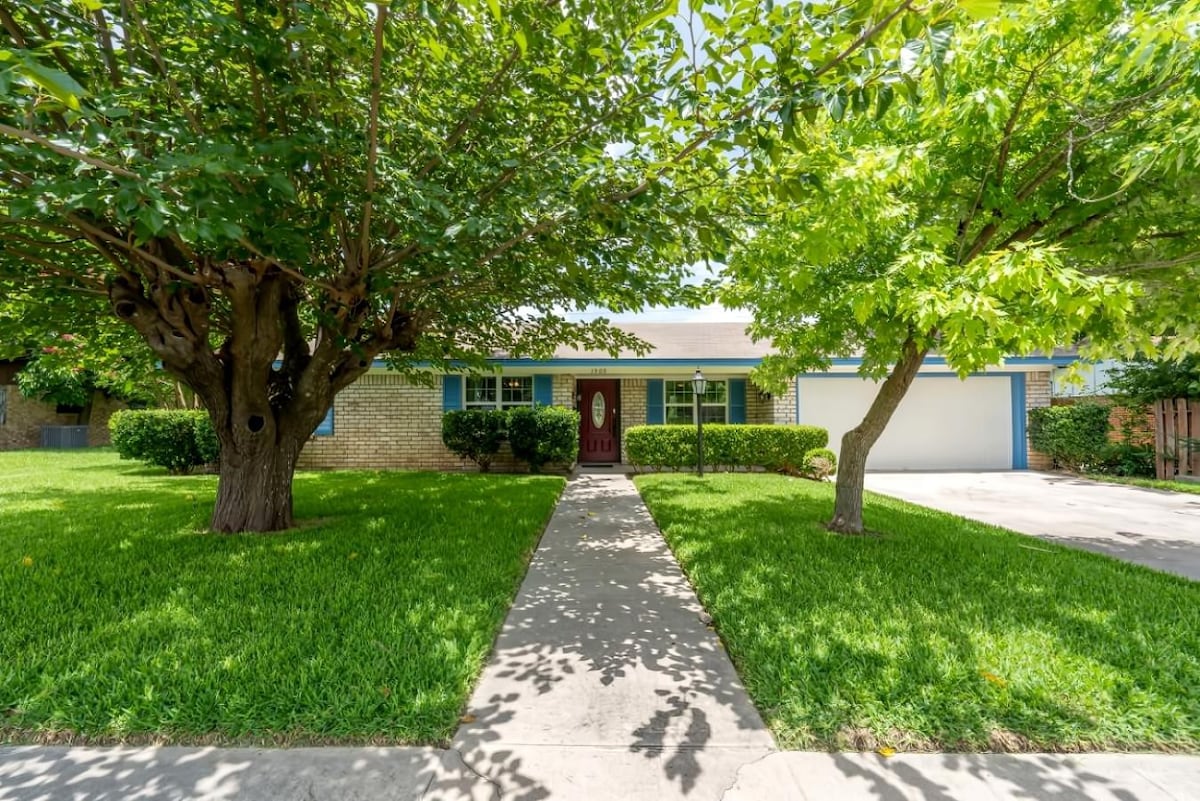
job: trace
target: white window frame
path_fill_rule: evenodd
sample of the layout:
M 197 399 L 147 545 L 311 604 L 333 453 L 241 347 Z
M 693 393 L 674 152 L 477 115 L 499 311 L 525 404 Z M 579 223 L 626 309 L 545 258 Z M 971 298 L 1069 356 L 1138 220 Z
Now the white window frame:
M 462 377 L 463 385 L 462 396 L 464 409 L 487 409 L 504 410 L 521 407 L 531 407 L 535 405 L 534 394 L 534 379 L 532 375 L 496 375 L 466 375 Z M 515 379 L 528 382 L 529 401 L 504 401 L 504 387 L 502 382 L 510 379 Z M 471 401 L 468 386 L 470 380 L 491 381 L 494 395 L 494 400 Z
M 692 379 L 664 379 L 663 398 L 664 407 L 663 412 L 663 418 L 664 424 L 695 424 L 695 401 L 694 390 L 689 393 L 690 400 L 686 403 L 669 403 L 669 385 L 673 383 L 686 383 L 692 391 Z M 702 400 L 701 405 L 701 415 L 704 409 L 714 409 L 718 408 L 723 410 L 723 419 L 719 421 L 704 420 L 706 424 L 727 424 L 729 420 L 729 379 L 708 379 L 708 384 L 705 395 L 707 396 L 712 387 L 716 384 L 724 385 L 724 401 L 719 403 L 707 403 Z M 671 408 L 680 409 L 687 409 L 692 419 L 685 423 L 672 423 L 669 419 L 669 412 Z

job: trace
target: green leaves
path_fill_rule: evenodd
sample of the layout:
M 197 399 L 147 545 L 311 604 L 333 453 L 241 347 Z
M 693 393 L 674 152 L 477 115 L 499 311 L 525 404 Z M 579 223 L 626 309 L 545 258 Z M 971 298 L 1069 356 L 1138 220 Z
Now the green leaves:
M 1200 68 L 1177 61 L 1196 41 L 1167 41 L 1153 32 L 1197 29 L 1196 5 L 1104 7 L 1086 15 L 1067 14 L 1070 2 L 1045 1 L 992 8 L 969 3 L 973 23 L 951 14 L 922 27 L 904 23 L 895 74 L 881 84 L 870 119 L 862 115 L 859 95 L 826 90 L 824 107 L 837 126 L 777 142 L 781 155 L 759 165 L 773 177 L 754 176 L 746 185 L 785 186 L 793 173 L 813 174 L 820 189 L 802 200 L 776 188 L 754 212 L 752 233 L 732 255 L 723 296 L 726 303 L 754 310 L 756 335 L 772 338 L 782 353 L 763 368 L 766 377 L 822 366 L 831 355 L 862 353 L 866 374 L 878 375 L 896 361 L 909 338 L 934 348 L 960 373 L 983 369 L 1010 355 L 1043 351 L 1087 337 L 1089 354 L 1124 353 L 1132 347 L 1200 348 L 1200 338 L 1179 297 L 1196 302 L 1200 240 L 1194 183 L 1165 158 L 1190 131 Z M 1163 83 L 1129 68 L 1149 45 L 1146 61 L 1178 69 Z M 895 93 L 911 97 L 945 96 L 945 100 L 891 108 Z M 1038 25 L 1049 9 L 1062 15 L 1054 26 Z
M 44 65 L 31 55 L 8 50 L 0 50 L 0 71 L 9 71 L 28 80 L 32 84 L 40 88 L 62 103 L 67 108 L 78 111 L 81 107 L 80 102 L 86 95 L 86 90 L 72 76 L 61 70 Z

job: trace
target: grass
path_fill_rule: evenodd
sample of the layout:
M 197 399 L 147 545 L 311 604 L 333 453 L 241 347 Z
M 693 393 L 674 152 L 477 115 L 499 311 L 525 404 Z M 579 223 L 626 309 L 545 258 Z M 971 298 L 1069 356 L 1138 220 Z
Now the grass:
M 1087 478 L 1102 482 L 1121 484 L 1148 489 L 1187 493 L 1200 495 L 1200 482 L 1191 482 L 1172 480 L 1162 480 L 1146 478 L 1107 475 L 1101 474 L 1087 474 Z
M 832 508 L 833 486 L 773 475 L 721 474 L 705 477 L 659 474 L 638 477 L 639 489 L 710 614 L 749 691 L 783 747 L 921 750 L 1198 750 L 1200 738 L 1200 584 L 887 498 L 867 495 L 865 522 L 879 537 L 843 537 L 823 530 Z
M 214 476 L 177 478 L 119 461 L 112 452 L 14 452 L 0 456 L 0 742 L 353 743 L 441 743 L 450 737 L 564 482 L 555 477 L 373 472 L 300 473 L 294 487 L 298 529 L 271 535 L 214 535 L 204 531 L 217 485 Z

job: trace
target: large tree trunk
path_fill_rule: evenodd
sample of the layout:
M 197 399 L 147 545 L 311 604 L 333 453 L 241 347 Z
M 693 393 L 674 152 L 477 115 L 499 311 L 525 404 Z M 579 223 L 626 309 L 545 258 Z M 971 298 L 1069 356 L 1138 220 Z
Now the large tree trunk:
M 911 337 L 904 345 L 901 357 L 881 386 L 873 402 L 860 424 L 843 435 L 837 471 L 835 506 L 833 517 L 826 527 L 833 531 L 846 534 L 862 534 L 864 530 L 862 515 L 866 460 L 872 447 L 884 430 L 914 379 L 928 351 L 917 346 Z
M 294 526 L 292 488 L 293 479 L 299 448 L 295 446 L 267 444 L 247 451 L 231 446 L 222 446 L 217 497 L 211 523 L 212 530 L 219 532 L 262 532 L 284 530 Z
M 332 405 L 334 396 L 368 370 L 375 355 L 388 350 L 412 351 L 429 318 L 400 307 L 398 294 L 382 312 L 368 302 L 364 255 L 358 268 L 346 271 L 335 286 L 316 288 L 268 259 L 194 264 L 171 241 L 155 240 L 145 245 L 155 260 L 123 272 L 108 289 L 115 313 L 138 331 L 162 361 L 164 368 L 193 391 L 210 416 L 220 447 L 220 478 L 211 527 L 219 532 L 276 531 L 293 526 L 292 479 L 303 445 Z M 298 309 L 304 300 L 326 312 L 321 322 L 306 330 Z M 188 266 L 164 273 L 163 263 Z

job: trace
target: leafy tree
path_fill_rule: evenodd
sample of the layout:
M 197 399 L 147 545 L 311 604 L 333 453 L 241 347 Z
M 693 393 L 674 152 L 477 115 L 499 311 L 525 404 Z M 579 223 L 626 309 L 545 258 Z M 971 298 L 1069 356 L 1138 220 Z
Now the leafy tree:
M 832 530 L 862 532 L 862 486 L 867 457 L 931 350 L 962 375 L 1001 363 L 1005 356 L 1029 354 L 1085 340 L 1085 356 L 1155 348 L 1156 336 L 1170 332 L 1166 347 L 1174 352 L 1198 347 L 1196 309 L 1200 302 L 1200 208 L 1198 198 L 1200 61 L 1196 59 L 1200 9 L 1196 2 L 1111 2 L 1107 0 L 1036 0 L 1021 4 L 1001 4 L 997 15 L 974 21 L 961 17 L 952 37 L 932 43 L 944 51 L 925 75 L 903 75 L 896 92 L 926 98 L 883 116 L 865 113 L 790 150 L 769 177 L 750 176 L 737 194 L 761 203 L 763 183 L 775 191 L 764 220 L 732 259 L 725 302 L 754 309 L 753 334 L 772 339 L 781 353 L 762 366 L 762 380 L 779 383 L 797 372 L 827 366 L 831 357 L 862 354 L 862 375 L 883 380 L 865 419 L 842 438 Z M 800 199 L 779 196 L 777 187 L 809 186 Z
M 606 349 L 638 345 L 602 322 L 570 326 L 560 312 L 593 303 L 619 311 L 690 299 L 679 265 L 723 249 L 725 239 L 710 199 L 735 145 L 745 148 L 779 125 L 791 132 L 818 108 L 874 101 L 878 80 L 902 58 L 891 29 L 921 23 L 912 1 L 767 5 L 735 0 L 677 14 L 673 4 L 641 0 L 397 3 L 106 0 L 66 4 L 0 1 L 0 28 L 7 40 L 0 64 L 0 288 L 35 291 L 46 301 L 64 291 L 101 292 L 168 370 L 200 395 L 221 444 L 221 475 L 212 526 L 221 531 L 281 529 L 292 523 L 291 480 L 299 452 L 339 392 L 382 356 L 398 369 L 479 360 L 496 349 L 542 357 L 561 342 Z
M 1200 355 L 1192 354 L 1176 360 L 1140 358 L 1133 359 L 1110 373 L 1108 384 L 1111 389 L 1134 404 L 1148 404 L 1163 399 L 1186 398 L 1200 398 Z
M 0 342 L 5 343 L 1 357 L 23 360 L 25 364 L 17 375 L 17 382 L 25 396 L 57 404 L 80 407 L 79 423 L 88 423 L 95 393 L 138 405 L 160 404 L 174 394 L 175 386 L 163 372 L 157 369 L 151 352 L 133 331 L 108 314 L 107 304 L 95 297 L 74 296 L 59 304 L 42 304 L 24 292 L 17 291 L 0 298 Z

